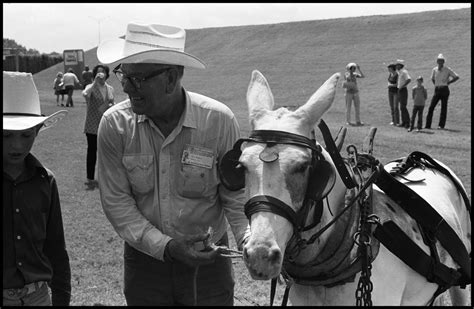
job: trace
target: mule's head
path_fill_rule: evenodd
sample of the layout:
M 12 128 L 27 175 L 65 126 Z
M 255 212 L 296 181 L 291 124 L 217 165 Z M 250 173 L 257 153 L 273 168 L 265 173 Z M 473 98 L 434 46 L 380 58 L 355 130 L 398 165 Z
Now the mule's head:
M 296 212 L 303 206 L 312 160 L 312 150 L 306 147 L 291 144 L 265 143 L 247 141 L 241 145 L 242 154 L 239 159 L 240 164 L 245 170 L 245 182 L 247 198 L 264 195 L 274 197 L 290 207 Z M 252 130 L 276 130 L 304 136 L 310 138 L 311 131 L 319 119 L 330 107 L 334 99 L 336 86 L 340 76 L 337 72 L 325 82 L 311 97 L 306 103 L 293 112 L 283 107 L 273 111 L 274 101 L 270 88 L 264 76 L 258 71 L 253 71 L 247 95 L 250 122 Z M 293 224 L 286 218 L 271 212 L 256 211 L 251 214 L 250 219 L 251 236 L 244 247 L 244 260 L 252 278 L 260 280 L 267 280 L 278 276 L 281 269 L 286 246 L 293 233 Z

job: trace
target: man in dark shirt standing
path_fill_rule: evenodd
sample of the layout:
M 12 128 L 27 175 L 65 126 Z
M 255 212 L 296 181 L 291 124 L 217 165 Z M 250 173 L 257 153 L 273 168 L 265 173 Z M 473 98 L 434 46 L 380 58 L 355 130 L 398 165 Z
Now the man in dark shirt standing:
M 3 306 L 42 306 L 47 305 L 62 306 L 69 305 L 71 296 L 71 274 L 68 254 L 66 249 L 58 189 L 53 173 L 42 165 L 30 152 L 36 137 L 39 131 L 50 127 L 66 115 L 68 111 L 59 111 L 48 117 L 42 116 L 38 94 L 31 73 L 4 72 L 3 72 L 3 246 Z M 51 290 L 51 298 L 48 289 L 48 285 Z
M 92 83 L 93 81 L 93 71 L 92 73 L 89 69 L 89 66 L 85 66 L 85 70 L 82 73 L 82 81 L 83 89 L 85 89 L 87 85 Z

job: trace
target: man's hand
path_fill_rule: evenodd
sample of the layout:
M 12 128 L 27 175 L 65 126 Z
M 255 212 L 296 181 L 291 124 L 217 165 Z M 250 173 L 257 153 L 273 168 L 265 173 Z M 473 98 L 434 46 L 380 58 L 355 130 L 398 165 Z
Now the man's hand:
M 208 247 L 206 251 L 198 251 L 194 249 L 194 243 L 206 240 L 210 235 L 207 233 L 203 234 L 195 235 L 191 236 L 187 236 L 180 238 L 175 238 L 168 242 L 167 249 L 169 253 L 173 260 L 176 260 L 193 267 L 201 265 L 209 264 L 213 262 L 218 253 L 218 249 L 214 248 Z

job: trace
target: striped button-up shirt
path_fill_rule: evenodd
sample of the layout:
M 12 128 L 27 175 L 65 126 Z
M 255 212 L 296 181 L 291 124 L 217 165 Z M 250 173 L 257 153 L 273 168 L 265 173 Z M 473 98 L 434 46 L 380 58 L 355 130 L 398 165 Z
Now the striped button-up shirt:
M 250 233 L 248 221 L 244 213 L 244 190 L 230 192 L 221 185 L 217 168 L 218 162 L 240 136 L 239 125 L 234 115 L 228 107 L 217 101 L 199 94 L 186 91 L 186 108 L 176 128 L 165 138 L 153 121 L 144 115 L 138 115 L 133 112 L 129 100 L 117 104 L 105 112 L 100 122 L 98 134 L 98 178 L 103 209 L 107 217 L 121 238 L 138 250 L 163 261 L 164 248 L 171 238 L 205 232 L 212 226 L 214 233 L 212 242 L 219 240 L 226 231 L 228 221 L 238 244 L 242 243 L 245 235 Z M 190 155 L 194 160 L 185 159 Z

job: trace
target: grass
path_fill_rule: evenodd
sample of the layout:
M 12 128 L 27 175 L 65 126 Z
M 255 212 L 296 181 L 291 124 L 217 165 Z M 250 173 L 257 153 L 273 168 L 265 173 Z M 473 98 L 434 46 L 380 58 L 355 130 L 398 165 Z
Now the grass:
M 374 144 L 374 154 L 383 163 L 404 156 L 416 150 L 425 152 L 447 164 L 461 178 L 470 198 L 471 190 L 471 18 L 470 9 L 387 16 L 377 16 L 254 26 L 200 29 L 187 31 L 189 52 L 202 58 L 208 65 L 207 70 L 187 70 L 183 81 L 185 88 L 217 99 L 231 107 L 239 120 L 242 135 L 246 136 L 250 129 L 247 116 L 246 93 L 252 70 L 258 69 L 266 76 L 273 92 L 277 106 L 303 104 L 332 73 L 343 72 L 347 62 L 358 62 L 367 77 L 359 82 L 361 101 L 361 118 L 368 125 L 361 127 L 349 127 L 345 145 L 354 144 L 360 148 L 371 126 L 378 128 Z M 86 177 L 86 140 L 83 130 L 85 115 L 85 103 L 78 90 L 74 93 L 75 108 L 69 109 L 69 115 L 53 129 L 40 133 L 32 152 L 56 174 L 61 199 L 67 244 L 72 268 L 72 305 L 92 305 L 98 303 L 109 305 L 126 305 L 122 291 L 123 279 L 123 242 L 117 235 L 103 214 L 97 190 L 85 191 L 84 181 Z M 447 58 L 447 64 L 459 74 L 461 79 L 451 86 L 446 131 L 433 130 L 422 133 L 409 133 L 402 129 L 389 126 L 390 118 L 386 87 L 387 71 L 384 63 L 399 58 L 405 59 L 412 78 L 423 74 L 430 99 L 434 89 L 429 80 L 430 69 L 435 66 L 435 58 L 441 51 Z M 269 305 L 270 283 L 252 280 L 241 260 L 234 260 L 236 305 Z M 52 85 L 56 72 L 64 68 L 59 64 L 34 75 L 40 95 L 43 113 L 48 115 L 57 110 Z M 345 121 L 344 93 L 339 88 L 332 109 L 323 117 L 334 136 Z M 95 49 L 85 52 L 86 64 L 93 68 L 97 61 Z M 109 81 L 114 87 L 119 101 L 126 98 L 114 76 Z M 276 304 L 280 304 L 284 287 L 278 286 Z M 436 108 L 432 126 L 437 126 L 440 107 Z M 317 139 L 322 142 L 321 133 L 317 131 Z M 439 304 L 446 305 L 450 302 L 443 299 Z M 409 110 L 411 115 L 412 99 L 409 99 Z M 232 237 L 231 246 L 236 247 Z

